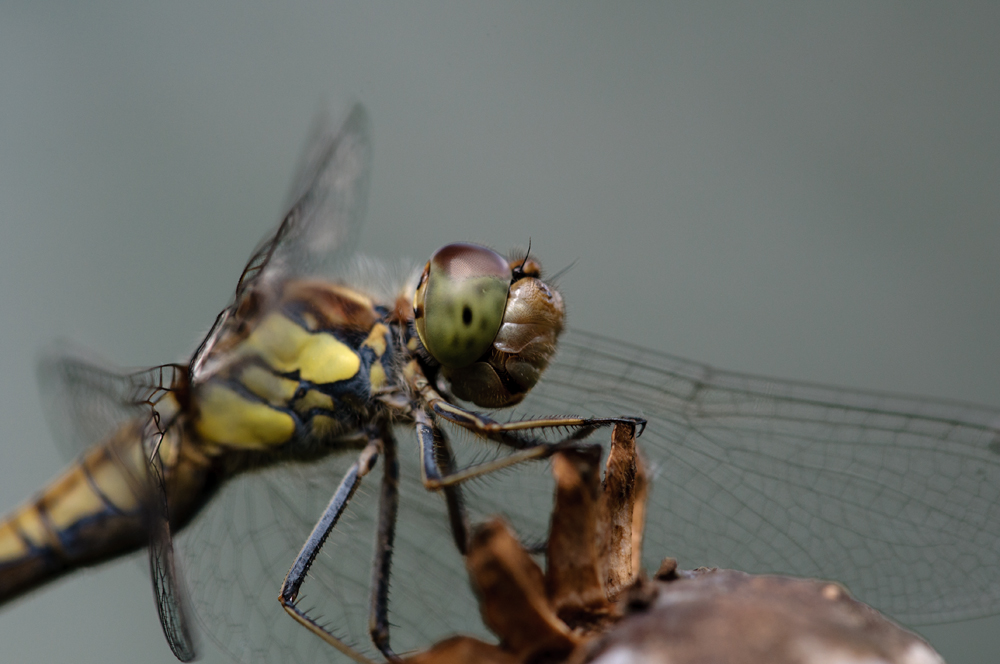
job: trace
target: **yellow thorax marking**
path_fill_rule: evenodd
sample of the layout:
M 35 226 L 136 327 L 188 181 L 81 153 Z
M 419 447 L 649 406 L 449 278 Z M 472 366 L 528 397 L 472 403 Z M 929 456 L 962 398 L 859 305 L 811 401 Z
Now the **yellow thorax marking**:
M 317 384 L 326 384 L 348 379 L 356 375 L 360 368 L 360 358 L 351 348 L 328 333 L 322 332 L 311 333 L 280 313 L 271 313 L 263 319 L 240 347 L 239 355 L 257 354 L 278 373 L 288 373 L 298 370 L 302 379 Z
M 295 402 L 295 409 L 299 412 L 304 413 L 315 408 L 325 409 L 330 411 L 334 410 L 335 405 L 332 397 L 317 390 L 309 390 L 303 397 Z
M 297 381 L 278 376 L 269 370 L 258 365 L 249 365 L 242 370 L 239 381 L 252 393 L 273 405 L 285 405 L 289 403 L 295 394 L 299 385 Z
M 208 383 L 202 387 L 199 401 L 200 415 L 196 423 L 196 430 L 201 437 L 210 441 L 241 447 L 255 448 L 271 446 L 287 442 L 295 432 L 295 424 L 291 415 L 262 403 L 250 401 L 222 385 L 215 383 Z
M 325 415 L 314 415 L 311 421 L 312 429 L 312 433 L 321 438 L 331 438 L 341 433 L 343 429 L 343 425 L 333 417 Z
M 381 358 L 385 354 L 387 346 L 386 336 L 388 332 L 388 328 L 383 323 L 377 323 L 372 328 L 371 332 L 362 345 L 373 349 L 377 357 Z
M 387 349 L 387 336 L 389 332 L 387 326 L 381 323 L 376 323 L 373 327 L 367 339 L 363 342 L 362 346 L 372 348 L 374 351 L 377 359 L 372 365 L 369 371 L 369 381 L 372 392 L 377 392 L 383 388 L 387 381 L 387 377 L 384 369 L 380 361 Z
M 372 392 L 377 392 L 383 388 L 388 380 L 384 368 L 380 362 L 376 361 L 371 367 L 369 371 L 369 380 Z

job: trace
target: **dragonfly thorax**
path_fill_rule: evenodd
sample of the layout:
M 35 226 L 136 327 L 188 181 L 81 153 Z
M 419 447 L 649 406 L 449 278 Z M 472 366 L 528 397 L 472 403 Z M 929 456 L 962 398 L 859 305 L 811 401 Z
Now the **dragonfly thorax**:
M 290 280 L 284 283 L 269 307 L 257 312 L 250 320 L 236 321 L 221 334 L 213 354 L 220 355 L 204 364 L 211 368 L 194 387 L 195 406 L 192 413 L 194 429 L 202 440 L 225 447 L 258 450 L 274 448 L 302 439 L 332 439 L 352 431 L 373 414 L 372 393 L 383 388 L 391 374 L 392 350 L 391 335 L 382 313 L 368 298 L 345 286 L 317 280 Z

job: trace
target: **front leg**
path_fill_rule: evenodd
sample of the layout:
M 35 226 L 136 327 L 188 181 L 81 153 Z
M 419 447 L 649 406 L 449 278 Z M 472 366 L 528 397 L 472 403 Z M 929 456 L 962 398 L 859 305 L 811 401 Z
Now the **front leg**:
M 598 428 L 621 424 L 634 424 L 637 428 L 637 436 L 641 435 L 646 425 L 646 420 L 640 417 L 630 416 L 607 418 L 552 417 L 500 423 L 485 415 L 464 408 L 447 400 L 433 387 L 415 359 L 407 365 L 404 375 L 412 391 L 419 395 L 420 404 L 435 415 L 477 434 L 518 450 L 523 450 L 547 444 L 544 440 L 526 435 L 532 432 L 545 429 L 561 428 L 577 430 L 566 439 L 582 439 Z M 537 453 L 527 455 L 524 459 L 537 458 Z M 421 407 L 413 407 L 413 413 L 419 414 Z
M 414 413 L 421 457 L 422 478 L 424 486 L 429 490 L 449 489 L 476 477 L 492 473 L 504 468 L 528 461 L 547 458 L 560 451 L 579 447 L 582 441 L 601 425 L 589 424 L 578 427 L 570 436 L 555 442 L 549 442 L 534 440 L 528 445 L 500 458 L 455 471 L 449 468 L 443 474 L 438 463 L 438 452 L 435 438 L 440 434 L 431 414 L 422 408 L 416 407 Z

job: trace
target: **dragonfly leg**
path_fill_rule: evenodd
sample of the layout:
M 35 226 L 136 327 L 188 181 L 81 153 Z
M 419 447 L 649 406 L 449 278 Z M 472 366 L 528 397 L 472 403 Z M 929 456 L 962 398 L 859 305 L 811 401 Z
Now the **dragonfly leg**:
M 336 524 L 364 476 L 373 468 L 384 445 L 378 434 L 370 433 L 369 442 L 360 454 L 358 459 L 347 471 L 325 510 L 313 529 L 292 565 L 282 584 L 279 595 L 279 601 L 286 612 L 302 625 L 344 654 L 362 664 L 376 663 L 331 633 L 298 606 L 297 601 L 300 589 L 319 551 Z
M 548 444 L 544 441 L 526 436 L 522 433 L 549 428 L 567 428 L 586 429 L 588 433 L 578 437 L 584 437 L 597 428 L 617 424 L 635 424 L 637 428 L 637 436 L 641 435 L 647 422 L 644 418 L 631 416 L 607 418 L 552 417 L 501 423 L 483 414 L 468 410 L 445 399 L 431 384 L 417 364 L 414 361 L 405 373 L 414 391 L 418 393 L 423 404 L 437 416 L 480 435 L 517 449 L 526 449 Z M 530 455 L 525 458 L 538 458 Z M 421 409 L 414 409 L 417 413 Z
M 604 423 L 590 423 L 580 426 L 569 436 L 557 442 L 529 441 L 529 446 L 522 446 L 514 452 L 501 458 L 468 467 L 457 471 L 448 468 L 443 472 L 438 463 L 435 435 L 437 428 L 430 413 L 424 409 L 415 409 L 415 418 L 422 462 L 422 479 L 425 487 L 430 490 L 439 490 L 458 485 L 470 479 L 521 463 L 532 460 L 544 459 L 562 450 L 579 448 L 583 440 Z
M 389 430 L 385 428 L 382 432 L 383 466 L 383 474 L 379 504 L 379 513 L 372 573 L 372 588 L 369 618 L 369 632 L 372 641 L 387 659 L 392 662 L 400 661 L 398 657 L 391 649 L 389 642 L 388 597 L 390 572 L 399 496 L 399 467 L 395 442 Z
M 450 528 L 456 545 L 460 553 L 464 556 L 468 550 L 470 526 L 460 484 L 452 484 L 443 487 L 449 518 Z M 440 428 L 435 427 L 436 460 L 438 468 L 442 470 L 445 475 L 451 475 L 455 470 L 454 458 L 446 436 Z
M 431 415 L 421 408 L 414 409 L 422 462 L 422 477 L 425 487 L 433 489 L 443 489 L 449 516 L 449 522 L 454 541 L 460 553 L 464 556 L 468 547 L 470 526 L 459 483 L 439 484 L 442 477 L 449 477 L 455 472 L 453 455 L 444 432 L 435 424 Z

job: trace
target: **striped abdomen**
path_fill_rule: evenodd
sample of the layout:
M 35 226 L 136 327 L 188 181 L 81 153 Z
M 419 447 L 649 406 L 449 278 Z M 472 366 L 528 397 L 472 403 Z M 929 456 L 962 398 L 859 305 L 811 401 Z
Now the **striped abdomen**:
M 148 542 L 144 509 L 146 498 L 146 464 L 136 423 L 128 423 L 102 444 L 92 448 L 44 488 L 37 496 L 8 515 L 0 524 L 0 604 L 5 602 L 75 569 L 100 563 L 144 547 Z M 175 495 L 171 495 L 172 521 L 179 526 L 208 498 L 198 499 L 205 487 L 206 473 L 189 463 L 175 464 L 168 480 L 169 494 L 178 494 L 177 488 L 187 492 L 186 500 L 174 501 Z M 178 446 L 166 445 L 162 451 L 177 452 Z M 188 485 L 176 487 L 177 479 Z M 183 510 L 173 509 L 177 502 Z

